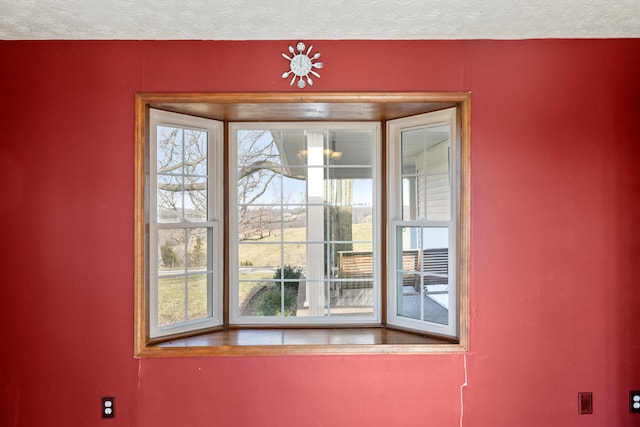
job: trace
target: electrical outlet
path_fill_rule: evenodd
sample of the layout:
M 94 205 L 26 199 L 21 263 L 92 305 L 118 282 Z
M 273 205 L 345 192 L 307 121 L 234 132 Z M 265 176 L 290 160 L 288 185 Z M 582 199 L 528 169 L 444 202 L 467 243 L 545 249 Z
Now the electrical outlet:
M 115 416 L 115 397 L 103 397 L 102 400 L 102 418 L 114 418 Z
M 579 414 L 592 414 L 593 408 L 592 393 L 590 392 L 578 392 L 579 398 Z
M 632 413 L 640 413 L 640 390 L 635 390 L 637 391 L 630 391 L 629 396 L 629 411 Z

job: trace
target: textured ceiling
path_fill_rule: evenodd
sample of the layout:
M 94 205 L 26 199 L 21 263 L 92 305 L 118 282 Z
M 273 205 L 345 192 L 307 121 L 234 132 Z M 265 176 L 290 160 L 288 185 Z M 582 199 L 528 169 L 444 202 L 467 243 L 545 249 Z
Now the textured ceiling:
M 243 40 L 329 39 L 515 39 L 540 38 L 640 38 L 640 0 L 305 0 L 138 0 L 0 0 L 0 39 L 8 40 L 67 39 L 138 39 Z

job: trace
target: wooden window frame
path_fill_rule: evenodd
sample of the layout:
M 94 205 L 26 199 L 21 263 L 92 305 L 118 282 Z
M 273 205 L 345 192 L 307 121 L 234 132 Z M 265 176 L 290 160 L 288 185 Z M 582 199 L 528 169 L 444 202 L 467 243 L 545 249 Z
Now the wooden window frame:
M 470 196 L 470 94 L 466 92 L 416 92 L 386 93 L 382 92 L 318 93 L 308 92 L 303 94 L 289 92 L 285 93 L 143 93 L 135 95 L 134 267 L 134 353 L 135 357 L 219 356 L 310 354 L 425 353 L 463 352 L 468 350 Z M 457 223 L 458 234 L 457 245 L 458 339 L 453 342 L 445 338 L 394 328 L 386 325 L 385 309 L 381 311 L 382 324 L 376 327 L 364 328 L 264 328 L 246 329 L 230 326 L 226 320 L 222 327 L 152 340 L 149 336 L 149 314 L 147 250 L 145 241 L 148 234 L 148 188 L 146 164 L 149 112 L 152 108 L 217 120 L 225 122 L 225 142 L 229 121 L 379 121 L 382 128 L 382 139 L 386 138 L 385 124 L 388 120 L 441 110 L 456 106 L 458 118 L 460 161 L 459 179 L 460 187 Z M 225 251 L 223 283 L 225 288 L 224 317 L 228 320 L 228 256 Z M 224 248 L 228 247 L 229 229 L 228 216 L 224 215 L 223 232 Z M 386 265 L 381 265 L 382 301 L 386 300 Z M 382 177 L 386 176 L 386 139 L 382 143 Z M 386 233 L 382 232 L 381 259 L 387 259 Z M 381 204 L 386 207 L 386 179 L 381 182 Z M 228 187 L 228 166 L 225 160 L 223 189 Z M 388 227 L 386 213 L 383 207 L 380 222 L 384 228 Z M 225 214 L 229 208 L 228 195 L 223 196 Z M 228 158 L 228 150 L 225 145 L 224 156 Z

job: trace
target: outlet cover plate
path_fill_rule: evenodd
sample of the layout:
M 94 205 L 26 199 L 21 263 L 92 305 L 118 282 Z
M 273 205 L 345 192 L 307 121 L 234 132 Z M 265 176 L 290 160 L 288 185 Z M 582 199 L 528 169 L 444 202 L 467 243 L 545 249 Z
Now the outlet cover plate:
M 579 414 L 593 414 L 593 407 L 592 392 L 578 392 L 579 398 Z

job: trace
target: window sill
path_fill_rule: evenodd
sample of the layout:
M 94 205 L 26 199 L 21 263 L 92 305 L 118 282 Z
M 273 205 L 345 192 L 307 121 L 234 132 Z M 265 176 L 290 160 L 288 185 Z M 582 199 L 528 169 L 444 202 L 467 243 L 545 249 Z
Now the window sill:
M 465 350 L 464 346 L 442 338 L 430 337 L 414 333 L 378 327 L 379 328 L 283 329 L 235 329 L 219 331 L 191 337 L 177 339 L 144 347 L 136 356 L 141 357 L 172 357 L 290 355 L 349 354 L 393 354 L 397 353 L 410 354 L 441 353 L 461 352 Z

